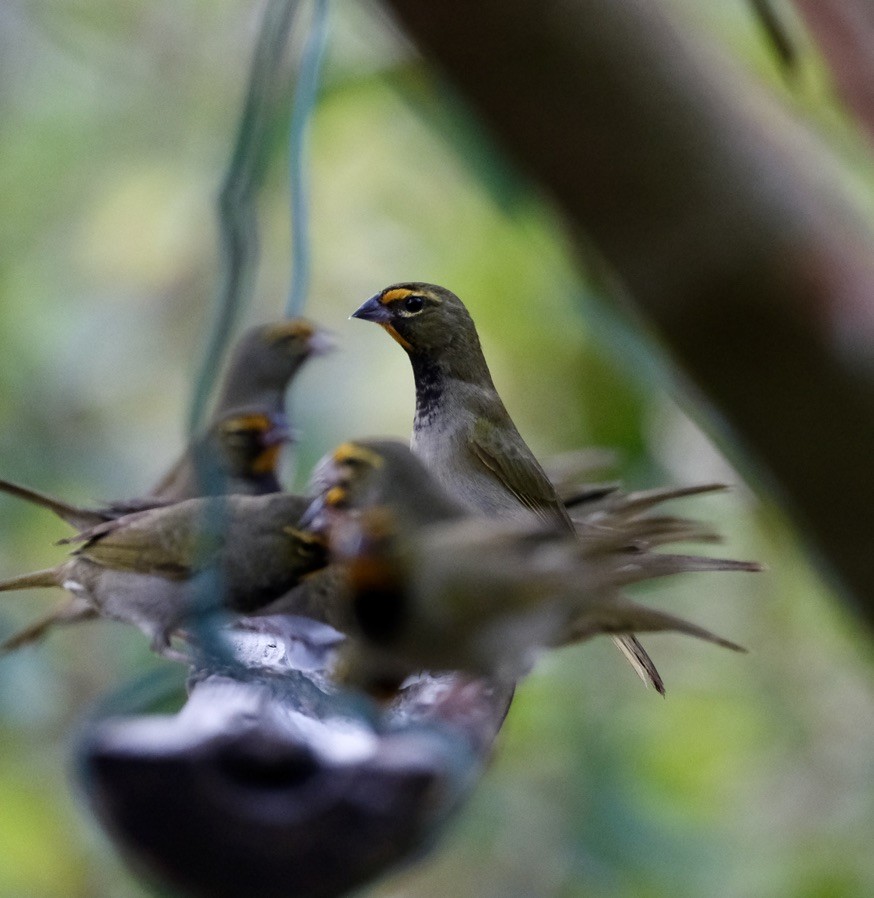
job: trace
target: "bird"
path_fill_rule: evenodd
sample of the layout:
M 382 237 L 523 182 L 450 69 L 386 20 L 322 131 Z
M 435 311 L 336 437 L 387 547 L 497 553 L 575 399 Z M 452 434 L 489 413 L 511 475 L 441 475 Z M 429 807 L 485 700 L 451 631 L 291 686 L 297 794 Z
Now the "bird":
M 203 495 L 205 485 L 219 486 L 216 492 L 245 495 L 258 495 L 281 491 L 277 470 L 281 447 L 292 439 L 292 432 L 284 411 L 285 393 L 291 380 L 309 357 L 327 352 L 333 346 L 326 333 L 304 319 L 293 319 L 248 328 L 235 345 L 224 376 L 215 410 L 204 432 L 192 440 L 182 455 L 145 495 L 110 501 L 95 507 L 77 506 L 55 497 L 5 479 L 0 479 L 0 491 L 48 508 L 77 529 L 83 529 L 131 513 Z M 216 466 L 218 484 L 201 484 L 197 461 Z
M 448 495 L 427 473 L 422 476 L 422 465 L 405 444 L 394 439 L 357 439 L 342 444 L 324 455 L 313 468 L 305 492 L 312 500 L 298 523 L 300 528 L 326 538 L 332 527 L 343 527 L 349 516 L 375 505 L 391 507 L 398 519 L 411 526 L 462 517 L 470 513 L 463 505 Z M 328 624 L 342 632 L 349 631 L 348 600 L 344 571 L 341 565 L 330 564 L 305 578 L 286 594 L 255 611 L 256 616 L 293 615 L 309 617 Z
M 298 523 L 309 502 L 308 498 L 281 492 L 257 496 L 237 495 L 190 499 L 121 516 L 78 531 L 61 542 L 78 546 L 68 559 L 54 567 L 0 581 L 0 591 L 45 587 L 63 587 L 71 596 L 47 615 L 0 645 L 0 650 L 8 651 L 42 638 L 52 627 L 102 617 L 135 625 L 148 636 L 154 652 L 176 658 L 169 643 L 172 635 L 199 612 L 205 587 L 199 576 L 211 570 L 218 572 L 221 597 L 217 604 L 224 610 L 246 615 L 291 589 L 301 577 L 327 563 L 324 539 L 298 528 Z
M 543 651 L 584 641 L 601 633 L 613 635 L 649 631 L 677 631 L 741 652 L 744 648 L 684 619 L 634 602 L 623 594 L 623 587 L 644 580 L 690 571 L 758 571 L 758 563 L 641 550 L 636 543 L 637 522 L 623 528 L 593 527 L 586 540 L 574 537 L 535 519 L 526 521 L 474 515 L 410 527 L 387 506 L 370 506 L 340 524 L 331 522 L 328 540 L 332 562 L 344 568 L 347 619 L 342 629 L 350 636 L 340 650 L 337 677 L 342 684 L 382 697 L 397 689 L 407 676 L 421 672 L 458 671 L 509 685 L 526 675 Z
M 238 494 L 265 494 L 279 491 L 280 487 L 275 474 L 276 456 L 289 435 L 287 424 L 276 416 L 272 417 L 262 412 L 234 413 L 214 423 L 203 442 L 209 445 L 225 478 L 224 485 Z M 165 497 L 154 494 L 113 501 L 90 507 L 76 505 L 59 498 L 6 479 L 0 479 L 0 491 L 48 509 L 77 529 L 85 529 L 130 513 L 173 504 L 172 491 L 167 489 Z M 185 492 L 194 492 L 193 478 Z
M 393 284 L 367 300 L 351 316 L 379 324 L 405 350 L 411 362 L 415 383 L 416 403 L 411 445 L 443 487 L 475 511 L 512 520 L 534 516 L 562 531 L 573 534 L 574 525 L 556 490 L 513 422 L 494 385 L 473 320 L 462 301 L 450 290 L 433 284 L 412 282 Z M 633 634 L 615 635 L 614 642 L 646 685 L 649 681 L 662 696 L 666 687 L 652 660 Z
M 284 412 L 269 409 L 259 403 L 226 412 L 212 421 L 203 433 L 187 447 L 184 453 L 143 498 L 114 501 L 108 505 L 115 514 L 124 513 L 204 495 L 207 487 L 212 494 L 260 495 L 281 491 L 282 487 L 278 477 L 278 469 L 282 447 L 293 440 L 293 432 Z M 212 467 L 204 481 L 201 468 Z
M 391 696 L 406 676 L 421 670 L 459 670 L 508 681 L 527 672 L 540 650 L 585 640 L 598 633 L 622 634 L 631 630 L 674 629 L 734 648 L 738 646 L 677 618 L 631 603 L 621 595 L 622 587 L 638 581 L 689 571 L 758 570 L 756 563 L 691 555 L 659 553 L 652 550 L 677 542 L 714 541 L 718 535 L 708 526 L 687 518 L 653 513 L 654 508 L 667 500 L 725 488 L 717 483 L 625 493 L 617 489 L 583 505 L 572 536 L 537 518 L 511 519 L 474 513 L 445 491 L 418 456 L 397 439 L 364 439 L 344 442 L 315 466 L 307 491 L 316 497 L 299 523 L 328 540 L 331 563 L 296 588 L 300 600 L 308 593 L 314 606 L 312 587 L 317 583 L 327 622 L 350 637 L 341 652 L 338 679 L 380 697 Z
M 462 517 L 470 513 L 469 509 L 457 499 L 449 495 L 404 442 L 389 438 L 361 438 L 344 442 L 319 460 L 311 473 L 306 493 L 314 498 L 301 523 L 316 532 L 322 532 L 329 523 L 321 519 L 339 511 L 358 510 L 377 505 L 390 507 L 405 524 L 418 525 Z
M 195 438 L 175 464 L 152 487 L 146 496 L 166 502 L 197 497 L 204 492 L 199 466 L 214 464 L 222 478 L 216 493 L 258 495 L 281 490 L 276 469 L 281 445 L 294 436 L 285 415 L 285 396 L 290 383 L 307 359 L 331 351 L 333 343 L 327 332 L 305 319 L 296 318 L 251 327 L 242 334 L 235 345 L 226 368 L 213 413 L 204 433 Z M 263 451 L 255 453 L 249 451 L 260 432 Z M 135 509 L 116 502 L 125 511 Z

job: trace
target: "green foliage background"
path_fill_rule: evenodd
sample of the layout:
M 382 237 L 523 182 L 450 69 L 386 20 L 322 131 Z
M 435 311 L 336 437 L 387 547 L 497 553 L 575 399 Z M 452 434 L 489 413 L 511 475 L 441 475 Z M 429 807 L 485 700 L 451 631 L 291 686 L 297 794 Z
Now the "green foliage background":
M 362 300 L 390 282 L 415 278 L 447 284 L 465 299 L 478 323 L 494 377 L 524 435 L 542 456 L 590 444 L 617 448 L 622 478 L 632 487 L 723 478 L 738 485 L 730 495 L 697 500 L 689 511 L 720 522 L 730 554 L 766 561 L 765 575 L 692 575 L 648 590 L 653 600 L 750 647 L 744 658 L 667 635 L 646 639 L 669 685 L 666 701 L 643 689 L 605 640 L 552 654 L 520 688 L 491 769 L 470 804 L 430 856 L 374 888 L 379 896 L 590 896 L 594 898 L 761 895 L 809 898 L 874 895 L 874 694 L 869 639 L 812 571 L 808 557 L 773 505 L 753 495 L 690 418 L 671 363 L 597 299 L 572 266 L 559 220 L 500 159 L 374 6 L 337 4 L 325 84 L 312 135 L 314 282 L 308 313 L 335 331 L 343 350 L 305 370 L 290 402 L 303 441 L 288 482 L 301 481 L 318 455 L 347 436 L 409 433 L 413 403 L 409 363 L 380 330 L 346 318 Z M 0 475 L 83 502 L 144 490 L 178 451 L 189 393 L 218 281 L 214 198 L 230 148 L 261 4 L 199 0 L 11 0 L 0 12 Z M 136 896 L 146 894 L 122 865 L 71 788 L 71 736 L 92 703 L 140 672 L 161 666 L 138 633 L 100 623 L 56 633 L 43 645 L 0 660 L 0 897 Z M 872 181 L 854 137 L 811 63 L 792 95 L 781 82 L 743 2 L 678 2 L 686 27 L 748 66 L 751 91 L 780 90 L 841 158 L 848 186 L 870 207 Z M 288 283 L 288 229 L 282 122 L 278 124 L 274 165 L 261 205 L 263 259 L 248 321 L 280 316 Z M 0 575 L 46 566 L 60 559 L 64 527 L 50 516 L 3 497 L 0 501 Z M 37 616 L 53 597 L 10 593 L 0 604 L 0 635 Z

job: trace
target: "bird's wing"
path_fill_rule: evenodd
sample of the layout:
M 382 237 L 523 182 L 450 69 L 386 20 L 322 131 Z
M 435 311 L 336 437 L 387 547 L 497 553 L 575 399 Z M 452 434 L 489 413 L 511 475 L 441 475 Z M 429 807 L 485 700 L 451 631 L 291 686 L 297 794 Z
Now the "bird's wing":
M 173 500 L 147 495 L 145 496 L 107 501 L 100 510 L 105 516 L 116 518 L 157 507 L 161 507 L 171 504 Z
M 202 566 L 203 560 L 198 553 L 196 521 L 177 506 L 164 509 L 155 509 L 124 516 L 80 533 L 66 541 L 84 543 L 75 553 L 105 567 L 134 573 L 157 574 L 173 578 L 183 578 L 191 575 L 198 566 Z
M 471 441 L 471 450 L 477 458 L 507 490 L 517 498 L 521 505 L 534 512 L 550 523 L 560 522 L 571 531 L 573 526 L 549 479 L 536 459 L 520 437 L 514 440 L 508 439 L 488 422 L 481 421 L 475 426 Z

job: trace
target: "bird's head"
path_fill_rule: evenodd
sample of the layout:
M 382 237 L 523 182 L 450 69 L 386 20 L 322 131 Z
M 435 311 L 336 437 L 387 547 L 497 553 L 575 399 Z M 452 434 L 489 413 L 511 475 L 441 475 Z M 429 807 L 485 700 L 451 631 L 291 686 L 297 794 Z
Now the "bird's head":
M 255 327 L 249 332 L 256 337 L 255 343 L 260 345 L 260 353 L 276 360 L 277 365 L 287 367 L 295 362 L 299 363 L 310 356 L 325 354 L 334 348 L 334 342 L 329 333 L 304 318 L 296 318 Z
M 324 499 L 333 489 L 342 491 L 347 506 L 360 506 L 362 498 L 369 489 L 375 477 L 384 465 L 384 459 L 381 453 L 357 442 L 344 442 L 327 454 L 316 464 L 311 475 L 308 492 Z
M 219 408 L 228 408 L 262 401 L 267 396 L 281 395 L 302 364 L 311 357 L 321 355 L 331 350 L 335 345 L 328 333 L 306 320 L 298 318 L 255 326 L 244 332 L 234 347 L 226 372 Z
M 312 518 L 328 529 L 336 511 L 358 510 L 377 505 L 389 507 L 409 526 L 454 518 L 466 513 L 464 506 L 448 496 L 423 463 L 411 450 L 408 444 L 395 439 L 368 438 L 345 442 L 324 457 L 314 468 L 308 493 L 317 497 L 312 506 Z
M 411 282 L 391 285 L 372 297 L 354 312 L 352 317 L 374 322 L 382 327 L 412 356 L 437 358 L 453 352 L 460 353 L 473 350 L 477 355 L 481 353 L 475 327 L 467 310 L 459 298 L 446 288 L 426 283 Z

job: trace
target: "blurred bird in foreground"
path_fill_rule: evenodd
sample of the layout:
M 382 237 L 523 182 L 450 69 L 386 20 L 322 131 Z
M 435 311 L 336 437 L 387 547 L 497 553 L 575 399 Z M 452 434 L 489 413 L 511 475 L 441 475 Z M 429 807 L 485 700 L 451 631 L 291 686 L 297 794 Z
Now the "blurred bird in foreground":
M 32 625 L 5 641 L 0 648 L 7 651 L 42 638 L 52 627 L 102 617 L 133 624 L 148 635 L 155 652 L 179 659 L 170 647 L 170 636 L 202 610 L 204 591 L 197 577 L 212 568 L 219 574 L 218 584 L 207 595 L 221 594 L 221 609 L 247 614 L 292 588 L 302 576 L 326 564 L 324 541 L 296 527 L 309 500 L 283 492 L 263 496 L 226 496 L 218 499 L 196 498 L 125 515 L 83 530 L 62 542 L 80 544 L 69 559 L 56 567 L 0 581 L 0 591 L 57 586 L 68 591 L 71 597 Z
M 469 513 L 466 508 L 448 495 L 422 468 L 407 446 L 395 440 L 360 440 L 345 443 L 323 457 L 313 469 L 307 491 L 314 499 L 299 523 L 302 528 L 325 536 L 333 530 L 335 537 L 363 509 L 378 505 L 390 507 L 403 525 L 417 526 L 465 516 Z M 258 610 L 258 616 L 289 614 L 309 617 L 328 624 L 341 632 L 353 634 L 357 631 L 350 613 L 350 593 L 347 582 L 347 571 L 342 564 L 331 563 L 307 577 L 287 594 Z
M 436 285 L 412 282 L 389 286 L 363 304 L 351 316 L 379 324 L 405 349 L 411 361 L 415 381 L 416 407 L 411 445 L 443 487 L 474 511 L 513 522 L 535 515 L 546 524 L 570 534 L 574 526 L 554 487 L 513 423 L 494 385 L 473 322 L 463 302 L 452 292 Z M 651 658 L 631 632 L 613 636 L 614 642 L 645 683 L 650 682 L 663 695 L 665 686 Z
M 342 588 L 332 609 L 332 624 L 352 636 L 342 650 L 338 677 L 346 683 L 381 695 L 393 691 L 408 675 L 421 671 L 459 670 L 508 682 L 526 674 L 542 650 L 580 641 L 599 634 L 673 630 L 740 651 L 737 645 L 683 619 L 637 604 L 622 595 L 621 588 L 640 581 L 690 571 L 759 571 L 756 563 L 691 555 L 656 553 L 651 549 L 679 541 L 717 539 L 712 530 L 687 518 L 649 514 L 654 506 L 669 499 L 722 488 L 717 485 L 604 495 L 574 522 L 575 536 L 559 531 L 536 518 L 510 520 L 473 514 L 442 490 L 419 459 L 397 441 L 365 440 L 344 444 L 318 464 L 313 480 L 320 493 L 301 522 L 327 535 L 334 569 L 342 574 Z

